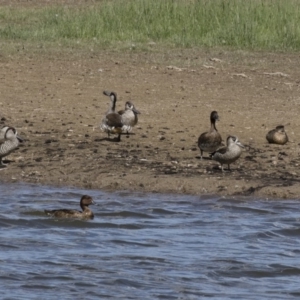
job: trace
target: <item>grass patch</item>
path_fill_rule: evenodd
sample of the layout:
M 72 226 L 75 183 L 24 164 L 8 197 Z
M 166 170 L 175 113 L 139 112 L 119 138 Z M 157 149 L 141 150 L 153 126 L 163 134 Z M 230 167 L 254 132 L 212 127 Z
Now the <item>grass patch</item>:
M 241 0 L 162 0 L 118 0 L 110 1 L 99 1 L 92 5 L 78 6 L 50 6 L 39 8 L 9 7 L 1 6 L 0 11 L 0 37 L 2 41 L 32 43 L 58 43 L 63 46 L 78 45 L 91 47 L 122 49 L 147 48 L 150 43 L 154 43 L 158 46 L 176 48 L 207 47 L 225 47 L 234 49 L 296 51 L 300 49 L 300 2 L 296 0 L 253 0 L 249 1 Z

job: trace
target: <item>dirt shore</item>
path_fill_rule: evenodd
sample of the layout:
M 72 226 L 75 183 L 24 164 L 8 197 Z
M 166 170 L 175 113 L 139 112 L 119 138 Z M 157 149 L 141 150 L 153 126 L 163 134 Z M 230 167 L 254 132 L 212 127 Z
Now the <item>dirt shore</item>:
M 73 186 L 96 189 L 144 191 L 170 193 L 234 195 L 248 195 L 267 198 L 299 198 L 299 156 L 300 128 L 299 107 L 299 54 L 278 54 L 230 52 L 207 52 L 194 50 L 176 51 L 138 53 L 130 52 L 122 54 L 106 52 L 94 53 L 62 53 L 58 55 L 32 55 L 27 52 L 17 55 L 0 57 L 1 99 L 1 124 L 14 126 L 26 141 L 21 147 L 8 157 L 9 167 L 0 170 L 1 182 L 24 182 L 60 186 Z M 198 136 L 209 129 L 209 115 L 212 110 L 217 110 L 220 117 L 217 127 L 225 141 L 228 134 L 236 135 L 246 147 L 240 159 L 232 165 L 232 172 L 221 173 L 216 162 L 206 159 L 200 161 L 197 143 Z M 129 137 L 123 135 L 121 142 L 107 139 L 107 135 L 99 130 L 99 124 L 109 105 L 109 98 L 101 94 L 104 89 L 112 90 L 118 93 L 117 109 L 123 108 L 126 101 L 131 100 L 141 112 L 138 123 Z M 265 137 L 267 132 L 279 124 L 285 125 L 290 142 L 283 146 L 269 145 Z

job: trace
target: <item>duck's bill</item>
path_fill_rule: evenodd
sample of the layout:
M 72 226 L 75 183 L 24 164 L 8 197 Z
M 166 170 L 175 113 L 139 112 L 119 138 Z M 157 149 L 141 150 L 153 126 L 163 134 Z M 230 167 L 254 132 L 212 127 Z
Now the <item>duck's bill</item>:
M 18 141 L 22 143 L 23 141 L 24 143 L 24 139 L 20 138 L 22 137 L 17 136 Z
M 243 148 L 245 148 L 245 146 L 239 142 L 237 142 L 237 146 L 238 145 Z
M 111 91 L 107 90 L 104 90 L 103 93 L 104 95 L 109 96 L 111 95 Z
M 138 110 L 134 108 L 133 107 L 133 112 L 137 114 L 141 114 L 142 113 Z

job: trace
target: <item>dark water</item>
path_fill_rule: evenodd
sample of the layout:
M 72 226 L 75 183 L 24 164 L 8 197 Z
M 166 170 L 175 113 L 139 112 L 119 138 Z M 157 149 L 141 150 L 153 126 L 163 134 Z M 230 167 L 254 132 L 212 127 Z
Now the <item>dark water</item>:
M 216 198 L 168 195 L 119 193 L 111 194 L 95 191 L 41 187 L 24 185 L 0 186 L 1 200 L 0 227 L 1 231 L 0 248 L 0 265 L 1 299 L 207 299 L 300 299 L 300 220 L 299 201 L 275 201 Z M 85 193 L 90 194 L 97 201 L 98 206 L 91 207 L 96 215 L 94 221 L 64 220 L 55 220 L 44 215 L 43 210 L 55 208 L 77 208 L 80 196 Z

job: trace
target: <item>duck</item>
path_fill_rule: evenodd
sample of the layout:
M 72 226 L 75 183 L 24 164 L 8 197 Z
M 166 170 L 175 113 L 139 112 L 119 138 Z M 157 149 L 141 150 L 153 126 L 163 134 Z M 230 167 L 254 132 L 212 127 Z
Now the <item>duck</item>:
M 123 110 L 118 111 L 118 113 L 122 116 L 122 120 L 123 124 L 133 127 L 138 123 L 138 114 L 140 114 L 140 111 L 136 109 L 134 105 L 131 101 L 127 101 L 125 104 L 125 109 Z
M 220 134 L 217 130 L 215 122 L 219 120 L 219 117 L 217 111 L 212 111 L 210 115 L 211 129 L 207 132 L 205 132 L 200 135 L 198 139 L 198 146 L 200 150 L 200 158 L 201 160 L 203 156 L 203 152 L 207 152 L 211 153 L 216 151 L 216 150 L 222 146 L 222 138 Z
M 107 110 L 100 126 L 100 128 L 104 131 L 108 133 L 108 137 L 110 136 L 110 132 L 107 127 L 106 124 L 106 116 L 111 113 L 114 113 L 116 108 L 117 96 L 118 95 L 114 92 L 108 91 L 109 90 L 104 90 L 103 93 L 104 95 L 109 96 L 111 101 L 110 100 L 110 105 L 108 110 Z
M 242 148 L 244 148 L 244 145 L 240 143 L 237 137 L 229 135 L 227 138 L 227 142 L 226 140 L 227 145 L 224 147 L 219 148 L 218 150 L 211 154 L 211 158 L 216 161 L 218 161 L 221 165 L 222 172 L 224 171 L 223 167 L 223 163 L 228 165 L 228 169 L 230 172 L 230 165 L 234 162 L 240 157 L 242 152 Z
M 131 131 L 132 127 L 123 123 L 122 117 L 119 113 L 115 112 L 115 108 L 117 99 L 117 95 L 115 92 L 109 91 L 104 91 L 103 94 L 110 97 L 111 101 L 111 104 L 109 109 L 106 113 L 104 118 L 103 119 L 101 124 L 100 127 L 103 131 L 108 133 L 108 137 L 110 137 L 110 134 L 118 134 L 118 136 L 117 141 L 121 141 L 121 133 L 127 132 L 127 133 Z
M 88 195 L 83 195 L 81 198 L 80 202 L 80 206 L 82 210 L 82 211 L 75 210 L 69 209 L 64 209 L 48 210 L 44 210 L 45 214 L 52 217 L 59 218 L 65 218 L 86 219 L 93 219 L 94 215 L 92 211 L 90 210 L 88 206 L 92 204 L 95 204 L 92 197 Z
M 0 166 L 2 167 L 6 167 L 7 165 L 3 163 L 3 158 L 11 153 L 18 147 L 20 142 L 23 142 L 23 139 L 19 136 L 18 135 L 17 130 L 13 127 L 8 126 L 4 126 L 0 131 Z
M 270 143 L 282 145 L 286 144 L 288 141 L 288 137 L 286 133 L 283 125 L 279 125 L 274 129 L 269 131 L 266 136 L 267 141 Z

